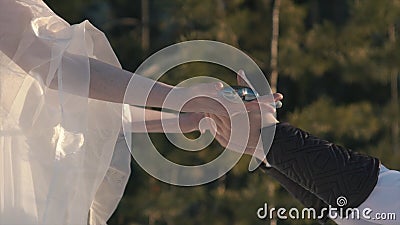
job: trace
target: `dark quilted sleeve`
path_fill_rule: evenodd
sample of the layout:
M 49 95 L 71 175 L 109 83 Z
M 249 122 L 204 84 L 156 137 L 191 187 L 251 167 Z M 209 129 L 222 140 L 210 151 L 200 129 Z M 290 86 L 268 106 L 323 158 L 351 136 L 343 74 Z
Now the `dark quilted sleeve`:
M 275 139 L 267 155 L 267 159 L 272 167 L 300 186 L 309 191 L 327 204 L 336 207 L 336 202 L 337 198 L 342 196 L 347 199 L 347 205 L 343 206 L 344 208 L 353 207 L 357 207 L 367 198 L 374 188 L 377 182 L 379 170 L 379 160 L 375 158 L 353 152 L 351 150 L 313 136 L 284 122 L 276 125 Z

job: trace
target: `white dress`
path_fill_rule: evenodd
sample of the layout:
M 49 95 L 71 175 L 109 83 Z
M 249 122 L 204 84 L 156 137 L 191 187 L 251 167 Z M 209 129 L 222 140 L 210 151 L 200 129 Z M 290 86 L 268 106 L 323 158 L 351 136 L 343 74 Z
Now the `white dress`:
M 105 36 L 87 21 L 74 25 L 70 25 L 54 13 L 40 0 L 0 0 L 0 224 L 105 224 L 115 209 L 122 195 L 129 176 L 130 155 L 123 138 L 119 136 L 121 125 L 121 105 L 94 100 L 88 98 L 90 75 L 88 56 L 118 67 L 121 67 Z M 65 66 L 63 61 L 72 55 L 78 55 L 80 60 L 72 67 Z M 48 88 L 54 77 L 58 83 L 59 91 Z

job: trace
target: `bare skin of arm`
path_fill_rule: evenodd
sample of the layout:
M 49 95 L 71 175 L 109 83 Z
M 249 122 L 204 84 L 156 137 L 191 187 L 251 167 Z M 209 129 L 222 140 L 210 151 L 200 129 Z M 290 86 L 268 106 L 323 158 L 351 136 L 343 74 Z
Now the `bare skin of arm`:
M 205 83 L 199 84 L 189 87 L 176 87 L 147 78 L 130 72 L 89 57 L 90 73 L 90 86 L 88 96 L 94 99 L 111 102 L 122 103 L 125 95 L 125 103 L 131 105 L 135 105 L 151 107 L 166 108 L 178 111 L 189 112 L 207 112 L 220 115 L 227 115 L 224 105 L 232 107 L 237 111 L 243 111 L 244 107 L 240 104 L 235 104 L 228 101 L 221 97 L 218 93 L 223 88 L 222 83 Z M 88 58 L 76 55 L 66 54 L 62 61 L 64 71 L 68 71 L 68 68 L 73 68 L 77 67 L 82 63 L 87 63 Z M 257 110 L 260 104 L 255 101 L 244 104 L 245 110 Z M 50 88 L 58 89 L 57 82 L 57 76 L 51 82 Z M 82 78 L 72 72 L 67 76 L 78 79 Z M 165 100 L 168 94 L 171 102 L 172 104 L 165 104 Z M 186 102 L 183 107 L 174 104 L 175 103 Z M 134 87 L 129 86 L 126 97 L 125 92 L 130 84 L 134 83 Z
M 199 130 L 199 126 L 200 120 L 204 118 L 204 113 L 172 113 L 146 109 L 132 106 L 130 106 L 130 110 L 132 118 L 132 120 L 126 120 L 124 123 L 125 131 L 136 133 L 187 133 Z

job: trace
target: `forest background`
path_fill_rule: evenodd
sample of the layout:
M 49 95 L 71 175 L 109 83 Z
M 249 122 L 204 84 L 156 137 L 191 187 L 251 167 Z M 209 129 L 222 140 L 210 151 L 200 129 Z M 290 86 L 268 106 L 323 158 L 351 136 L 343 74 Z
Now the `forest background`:
M 47 0 L 48 5 L 71 24 L 87 19 L 106 34 L 124 69 L 134 71 L 147 57 L 166 46 L 188 40 L 203 39 L 220 41 L 234 46 L 248 54 L 264 72 L 273 88 L 284 94 L 284 107 L 278 110 L 279 120 L 289 122 L 313 134 L 358 151 L 378 157 L 389 168 L 400 170 L 399 99 L 400 39 L 400 0 L 341 0 L 329 1 L 307 0 L 94 0 Z M 196 187 L 179 187 L 163 183 L 150 176 L 132 160 L 132 174 L 122 201 L 110 221 L 109 225 L 198 225 L 211 224 L 215 225 L 296 224 L 318 224 L 310 220 L 259 220 L 255 212 L 267 202 L 269 207 L 300 208 L 303 207 L 272 179 L 260 171 L 247 172 L 249 157 L 243 157 L 231 171 L 221 178 L 211 183 Z M 165 74 L 161 80 L 173 85 L 190 77 L 201 75 L 218 77 L 231 84 L 235 84 L 235 73 L 215 65 L 204 63 L 189 63 L 175 68 Z M 183 153 L 170 144 L 164 134 L 154 134 L 153 140 L 158 149 L 163 149 L 162 154 L 172 161 L 199 164 L 210 161 L 224 149 L 214 142 L 200 153 Z M 187 135 L 194 138 L 197 133 Z

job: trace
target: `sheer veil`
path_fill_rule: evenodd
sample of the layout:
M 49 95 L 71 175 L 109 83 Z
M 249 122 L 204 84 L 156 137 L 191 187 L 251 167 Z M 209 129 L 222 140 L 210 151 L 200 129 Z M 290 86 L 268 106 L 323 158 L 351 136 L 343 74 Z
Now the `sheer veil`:
M 88 99 L 90 76 L 89 57 L 120 67 L 119 63 L 105 36 L 87 21 L 74 25 L 70 25 L 54 13 L 40 0 L 0 0 L 0 224 L 105 224 L 115 209 L 122 195 L 130 173 L 130 156 L 123 137 L 119 136 L 121 125 L 121 105 Z M 70 56 L 79 56 L 73 67 L 64 63 Z M 51 89 L 52 82 L 56 82 L 58 90 Z

